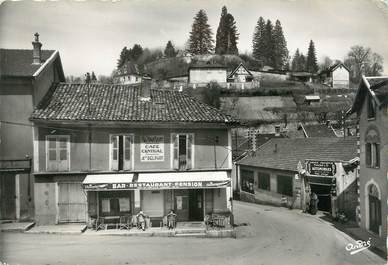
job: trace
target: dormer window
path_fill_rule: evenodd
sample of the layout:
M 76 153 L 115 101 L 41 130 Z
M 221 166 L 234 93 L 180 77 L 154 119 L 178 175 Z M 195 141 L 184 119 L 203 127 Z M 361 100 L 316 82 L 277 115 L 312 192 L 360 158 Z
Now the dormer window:
M 366 107 L 368 108 L 367 111 L 367 115 L 368 119 L 375 119 L 376 115 L 376 103 L 372 97 L 370 96 L 368 96 L 367 101 L 368 106 Z

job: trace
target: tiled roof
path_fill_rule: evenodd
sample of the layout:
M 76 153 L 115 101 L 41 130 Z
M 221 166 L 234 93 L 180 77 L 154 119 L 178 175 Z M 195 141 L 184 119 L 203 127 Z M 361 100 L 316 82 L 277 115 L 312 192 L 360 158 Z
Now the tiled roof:
M 306 159 L 329 161 L 348 161 L 358 156 L 357 153 L 356 137 L 336 138 L 332 138 L 297 138 L 299 139 L 276 138 L 272 139 L 263 145 L 256 151 L 255 155 L 246 157 L 239 161 L 237 164 L 266 168 L 295 171 L 297 170 L 297 165 L 300 160 L 303 164 Z
M 32 64 L 33 60 L 33 54 L 32 50 L 14 49 L 0 49 L 0 76 L 30 77 L 40 68 L 42 64 L 36 64 Z M 54 52 L 53 50 L 42 50 L 42 63 L 44 63 Z
M 305 132 L 306 132 L 308 138 L 309 137 L 336 137 L 336 136 L 333 130 L 327 126 L 322 124 L 317 124 L 315 125 L 302 125 Z
M 59 83 L 52 88 L 33 112 L 31 116 L 31 120 L 42 120 L 53 121 L 57 120 L 70 121 L 115 121 L 138 122 L 185 122 L 208 123 L 234 123 L 235 121 L 218 110 L 199 101 L 179 91 L 151 89 L 151 100 L 142 100 L 140 95 L 141 85 L 75 84 Z M 90 103 L 90 117 L 88 109 L 88 100 Z

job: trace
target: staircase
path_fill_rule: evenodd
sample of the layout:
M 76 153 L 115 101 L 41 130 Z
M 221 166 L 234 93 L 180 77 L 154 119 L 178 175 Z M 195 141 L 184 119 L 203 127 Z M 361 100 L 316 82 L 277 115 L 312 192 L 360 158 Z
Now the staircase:
M 202 222 L 178 222 L 177 224 L 175 237 L 206 237 L 206 225 Z

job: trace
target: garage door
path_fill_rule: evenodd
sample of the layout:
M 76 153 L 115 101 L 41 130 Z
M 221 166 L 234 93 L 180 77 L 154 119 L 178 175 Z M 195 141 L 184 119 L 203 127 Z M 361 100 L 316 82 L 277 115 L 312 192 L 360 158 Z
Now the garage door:
M 86 208 L 86 195 L 81 183 L 58 183 L 58 201 L 59 217 L 58 222 L 85 222 L 87 213 Z

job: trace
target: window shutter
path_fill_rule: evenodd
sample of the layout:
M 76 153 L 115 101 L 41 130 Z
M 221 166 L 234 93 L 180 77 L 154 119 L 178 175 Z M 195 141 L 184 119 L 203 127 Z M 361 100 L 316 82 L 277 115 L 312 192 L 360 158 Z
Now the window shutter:
M 132 140 L 133 140 L 131 136 L 124 136 L 124 170 L 130 170 L 131 168 L 131 152 Z
M 186 148 L 187 152 L 187 169 L 191 169 L 193 166 L 192 150 L 193 140 L 193 134 L 188 134 L 187 136 L 187 140 L 186 144 L 187 144 Z
M 366 165 L 366 166 L 370 167 L 371 165 L 371 145 L 370 143 L 366 143 L 365 148 Z
M 377 143 L 374 144 L 375 148 L 374 149 L 375 153 L 374 158 L 375 158 L 374 165 L 375 167 L 379 167 L 380 165 L 380 145 Z
M 111 170 L 118 170 L 118 166 L 119 148 L 118 144 L 119 144 L 118 136 L 114 135 L 115 136 L 111 136 Z
M 172 138 L 173 148 L 173 168 L 175 169 L 179 169 L 179 135 L 175 134 L 172 134 Z

